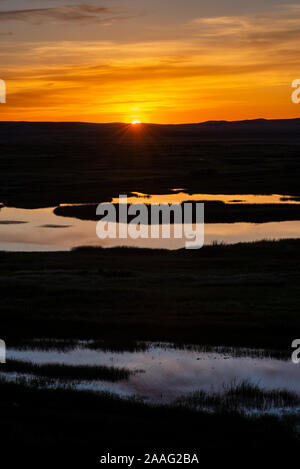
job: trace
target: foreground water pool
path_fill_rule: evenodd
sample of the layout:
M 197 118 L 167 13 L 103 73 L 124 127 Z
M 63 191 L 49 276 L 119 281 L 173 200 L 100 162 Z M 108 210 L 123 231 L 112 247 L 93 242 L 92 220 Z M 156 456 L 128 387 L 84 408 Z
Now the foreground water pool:
M 122 246 L 161 249 L 179 249 L 185 246 L 186 239 L 160 239 L 99 239 L 96 234 L 96 221 L 82 220 L 75 218 L 57 216 L 54 212 L 55 207 L 42 209 L 23 209 L 0 206 L 0 250 L 11 251 L 66 251 L 78 246 L 100 246 L 105 248 Z M 216 242 L 230 244 L 268 239 L 274 240 L 292 238 L 300 238 L 300 220 L 291 221 L 256 223 L 206 223 L 204 229 L 205 244 L 208 245 Z M 148 195 L 137 193 L 128 199 L 128 203 L 179 203 L 191 200 L 196 201 L 219 201 L 229 204 L 241 204 L 245 203 L 258 204 L 300 204 L 299 200 L 290 196 L 278 195 L 249 195 L 195 194 L 190 195 L 178 190 L 171 194 L 163 195 Z M 114 204 L 123 201 L 118 199 L 113 199 Z M 174 225 L 169 228 L 172 236 Z
M 78 342 L 75 346 L 68 350 L 61 351 L 57 349 L 45 350 L 39 348 L 11 349 L 7 350 L 7 359 L 11 359 L 42 364 L 57 364 L 79 366 L 110 366 L 126 368 L 132 372 L 129 379 L 115 382 L 95 381 L 77 381 L 73 383 L 76 390 L 104 391 L 116 394 L 122 397 L 137 397 L 149 402 L 160 403 L 170 403 L 179 398 L 198 391 L 203 391 L 209 394 L 216 393 L 221 393 L 235 384 L 246 382 L 265 391 L 278 391 L 285 390 L 297 394 L 300 398 L 300 368 L 291 361 L 271 357 L 261 350 L 218 348 L 207 350 L 199 347 L 187 348 L 177 348 L 170 344 L 160 343 L 147 343 L 143 350 L 123 351 L 118 352 L 91 348 L 89 342 Z M 3 364 L 0 375 L 13 380 L 19 376 L 23 376 L 30 379 L 30 374 L 5 373 L 5 366 Z

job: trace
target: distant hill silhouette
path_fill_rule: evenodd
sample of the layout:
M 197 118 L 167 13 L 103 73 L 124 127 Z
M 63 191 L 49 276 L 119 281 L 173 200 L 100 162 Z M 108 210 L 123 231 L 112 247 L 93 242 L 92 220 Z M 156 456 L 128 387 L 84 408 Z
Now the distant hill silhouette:
M 178 135 L 189 134 L 193 135 L 197 134 L 210 137 L 213 136 L 258 136 L 283 135 L 295 136 L 295 132 L 300 132 L 300 118 L 288 119 L 269 119 L 260 119 L 233 121 L 208 121 L 199 123 L 181 124 L 158 124 L 146 123 L 141 125 L 140 129 L 161 133 L 163 135 L 170 135 L 174 133 Z M 107 135 L 111 132 L 124 128 L 131 127 L 131 124 L 117 123 L 98 123 L 64 122 L 10 122 L 2 121 L 0 124 L 0 137 L 5 132 L 18 134 L 27 133 L 70 132 L 81 132 L 96 131 Z

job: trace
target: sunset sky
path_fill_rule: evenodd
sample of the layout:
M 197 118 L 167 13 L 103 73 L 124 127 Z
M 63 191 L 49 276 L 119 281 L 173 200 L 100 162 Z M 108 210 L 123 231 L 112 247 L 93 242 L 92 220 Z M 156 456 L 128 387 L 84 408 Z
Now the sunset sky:
M 137 119 L 145 122 L 168 123 L 199 122 L 207 120 L 300 117 L 300 106 L 291 102 L 292 81 L 300 77 L 300 4 L 277 0 L 161 0 L 0 0 L 0 17 L 1 59 L 0 78 L 5 80 L 7 85 L 7 104 L 0 104 L 0 120 L 127 122 Z

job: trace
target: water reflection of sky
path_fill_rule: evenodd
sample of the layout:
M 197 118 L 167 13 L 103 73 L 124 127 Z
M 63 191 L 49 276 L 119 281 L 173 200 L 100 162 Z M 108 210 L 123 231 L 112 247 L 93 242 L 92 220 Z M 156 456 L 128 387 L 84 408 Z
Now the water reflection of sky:
M 54 207 L 41 209 L 26 209 L 10 208 L 2 206 L 0 210 L 0 250 L 17 251 L 48 251 L 69 250 L 74 247 L 83 245 L 107 247 L 114 247 L 119 246 L 176 249 L 185 247 L 186 238 L 176 239 L 172 237 L 174 225 L 170 225 L 171 239 L 133 239 L 129 238 L 123 239 L 99 239 L 96 234 L 96 222 L 81 220 L 75 218 L 61 217 L 53 213 Z M 271 222 L 257 224 L 251 223 L 217 223 L 205 224 L 205 244 L 216 242 L 233 243 L 267 239 L 300 238 L 300 220 L 295 221 Z M 175 192 L 168 195 L 146 196 L 142 194 L 138 194 L 128 199 L 128 203 L 177 203 L 190 200 L 220 200 L 226 203 L 300 203 L 299 201 L 294 201 L 287 196 L 277 195 L 230 195 L 196 194 L 189 195 L 182 192 Z
M 236 356 L 229 353 L 195 351 L 178 349 L 165 345 L 152 344 L 147 351 L 125 352 L 110 352 L 79 347 L 67 352 L 32 350 L 9 350 L 7 357 L 19 360 L 31 361 L 37 363 L 57 363 L 69 365 L 103 365 L 123 367 L 135 372 L 128 380 L 113 383 L 103 382 L 82 382 L 76 386 L 80 389 L 89 389 L 113 392 L 123 396 L 130 396 L 135 395 L 146 398 L 152 401 L 169 402 L 185 394 L 198 390 L 210 392 L 222 392 L 224 388 L 238 382 L 247 381 L 266 390 L 283 389 L 300 394 L 300 366 L 293 364 L 291 360 L 286 361 L 277 359 L 251 356 Z
M 278 194 L 257 195 L 257 194 L 186 194 L 183 189 L 173 189 L 173 193 L 169 194 L 150 195 L 137 192 L 134 192 L 132 196 L 127 198 L 127 203 L 134 203 L 157 204 L 166 203 L 170 204 L 175 203 L 181 203 L 190 201 L 223 202 L 226 204 L 300 204 L 300 200 L 291 196 L 286 196 Z M 115 198 L 111 201 L 114 203 L 121 203 L 125 201 L 120 198 Z

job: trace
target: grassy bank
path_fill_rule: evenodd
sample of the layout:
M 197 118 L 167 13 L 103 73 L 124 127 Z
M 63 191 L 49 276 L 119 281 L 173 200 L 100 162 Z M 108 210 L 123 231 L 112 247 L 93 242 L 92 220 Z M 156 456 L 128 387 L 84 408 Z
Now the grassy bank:
M 294 430 L 296 422 L 295 418 L 291 417 L 280 420 L 274 417 L 246 418 L 232 412 L 219 412 L 212 414 L 191 411 L 187 406 L 160 406 L 154 407 L 134 401 L 125 401 L 109 395 L 65 390 L 54 390 L 33 388 L 23 384 L 0 382 L 1 438 L 4 450 L 17 447 L 23 458 L 29 454 L 32 462 L 40 461 L 39 457 L 52 457 L 60 461 L 65 458 L 69 460 L 82 458 L 89 467 L 96 465 L 99 457 L 106 452 L 121 454 L 143 454 L 144 451 L 161 452 L 175 451 L 176 453 L 186 451 L 198 452 L 203 459 L 206 455 L 213 459 L 217 454 L 236 463 L 241 453 L 254 452 L 256 458 L 263 454 L 269 457 L 287 456 L 298 446 L 298 439 Z M 16 453 L 11 451 L 11 460 Z M 220 453 L 213 453 L 217 447 Z

